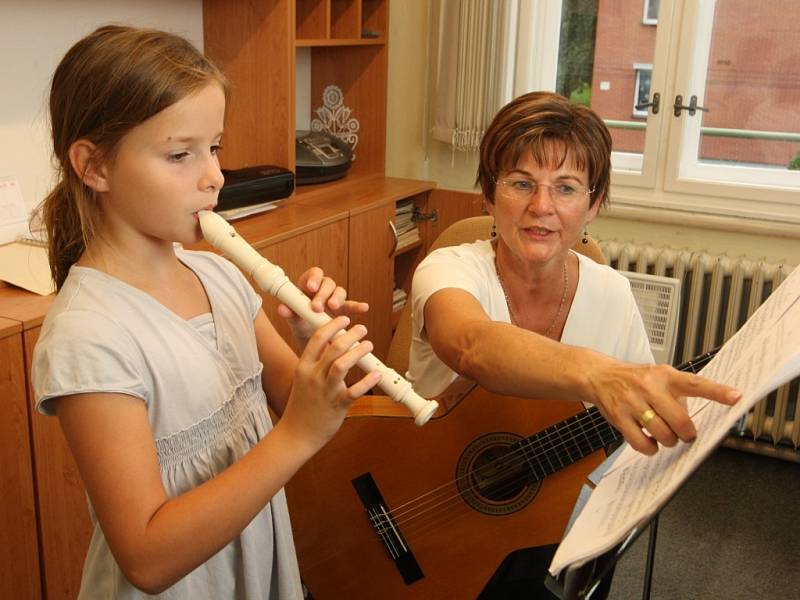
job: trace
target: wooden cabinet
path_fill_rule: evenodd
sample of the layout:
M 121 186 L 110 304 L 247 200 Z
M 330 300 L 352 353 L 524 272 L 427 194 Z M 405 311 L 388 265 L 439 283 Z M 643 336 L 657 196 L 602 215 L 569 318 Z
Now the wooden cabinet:
M 40 598 L 41 593 L 32 461 L 32 456 L 28 439 L 29 407 L 26 391 L 22 323 L 0 317 L 0 401 L 2 408 L 0 419 L 0 499 L 0 564 L 4 565 L 0 571 L 0 598 Z
M 35 472 L 40 542 L 39 556 L 42 563 L 42 583 L 48 600 L 71 600 L 77 597 L 80 587 L 82 568 L 93 529 L 88 513 L 87 499 L 79 473 L 57 419 L 34 412 L 31 421 L 32 445 L 35 458 Z M 25 330 L 25 371 L 30 374 L 31 356 L 41 330 L 39 326 Z M 30 407 L 33 411 L 33 390 L 29 388 Z
M 350 230 L 349 275 L 347 281 L 348 293 L 351 298 L 369 302 L 370 311 L 363 317 L 355 320 L 364 324 L 368 330 L 368 338 L 374 345 L 373 354 L 383 361 L 391 340 L 391 328 L 387 322 L 392 310 L 393 268 L 393 237 L 390 226 L 395 214 L 394 203 L 389 202 L 369 210 L 352 215 L 350 219 Z
M 9 564 L 19 563 L 19 568 L 3 568 L 4 576 L 13 577 L 14 586 L 27 585 L 25 564 L 34 565 L 35 582 L 29 594 L 0 594 L 4 598 L 45 598 L 59 600 L 73 600 L 78 594 L 83 562 L 91 533 L 86 498 L 77 469 L 56 418 L 40 415 L 35 410 L 29 375 L 32 355 L 44 316 L 55 296 L 39 296 L 11 287 L 0 286 L 0 322 L 10 318 L 21 330 L 18 337 L 19 357 L 10 358 L 15 393 L 20 394 L 20 403 L 15 411 L 4 405 L 0 421 L 0 446 L 3 450 L 3 465 L 10 464 L 5 457 L 5 444 L 13 442 L 13 451 L 17 467 L 27 466 L 27 473 L 18 477 L 32 482 L 31 501 L 36 510 L 27 506 L 23 492 L 16 507 L 13 502 L 7 502 L 4 488 L 2 510 L 13 506 L 19 513 L 17 523 L 1 523 L 0 540 L 11 531 L 16 541 L 9 545 L 2 543 L 0 554 L 8 547 L 14 554 Z M 21 414 L 25 416 L 24 430 L 12 436 L 10 432 L 13 424 Z M 14 396 L 3 391 L 0 395 L 6 401 Z M 31 535 L 24 535 L 22 530 L 31 527 Z M 33 544 L 28 543 L 32 534 Z
M 320 266 L 326 275 L 338 282 L 347 281 L 347 263 L 348 223 L 347 219 L 342 219 L 277 243 L 270 244 L 258 249 L 262 255 L 273 263 L 280 266 L 292 282 L 297 282 L 299 276 L 311 266 Z M 285 321 L 276 312 L 278 301 L 264 291 L 264 309 L 278 331 L 290 344 L 295 344 L 290 329 Z
M 349 213 L 348 274 L 345 280 L 350 298 L 367 301 L 370 305 L 369 314 L 354 321 L 364 323 L 369 331 L 368 337 L 375 347 L 374 354 L 381 360 L 385 359 L 393 331 L 392 291 L 396 281 L 401 280 L 410 284 L 411 268 L 424 254 L 424 242 L 400 252 L 396 252 L 396 242 L 390 223 L 394 222 L 397 203 L 410 198 L 423 210 L 435 185 L 431 182 L 374 176 L 368 176 L 363 178 L 347 180 L 335 185 L 322 185 L 304 189 L 289 201 L 305 207 L 336 206 Z
M 323 105 L 322 95 L 327 86 L 334 85 L 343 91 L 342 106 L 350 110 L 348 117 L 358 120 L 356 156 L 347 178 L 383 173 L 385 162 L 385 125 L 386 117 L 388 0 L 203 0 L 204 52 L 224 70 L 233 85 L 226 121 L 226 150 L 220 154 L 223 167 L 236 168 L 259 164 L 271 164 L 295 170 L 296 91 L 297 87 L 297 48 L 310 50 L 309 81 L 300 82 L 303 88 L 310 90 L 311 106 L 301 108 L 311 119 L 315 109 Z

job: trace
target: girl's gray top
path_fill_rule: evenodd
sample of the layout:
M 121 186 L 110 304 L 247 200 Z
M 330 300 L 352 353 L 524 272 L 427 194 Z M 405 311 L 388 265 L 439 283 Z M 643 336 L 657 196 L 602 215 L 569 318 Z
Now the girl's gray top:
M 163 483 L 168 496 L 175 497 L 207 481 L 239 459 L 273 429 L 260 379 L 262 368 L 257 351 L 253 322 L 262 301 L 235 266 L 213 253 L 176 250 L 177 256 L 202 282 L 212 308 L 212 314 L 184 320 L 146 293 L 95 269 L 73 266 L 45 319 L 33 357 L 32 377 L 38 411 L 53 415 L 50 399 L 66 395 L 94 392 L 123 393 L 140 399 L 145 405 L 152 429 Z M 302 599 L 302 593 L 284 490 L 280 490 L 235 540 L 160 596 L 171 599 Z M 80 599 L 108 598 L 135 599 L 150 597 L 131 586 L 118 568 L 90 504 L 89 508 L 94 530 L 83 571 Z

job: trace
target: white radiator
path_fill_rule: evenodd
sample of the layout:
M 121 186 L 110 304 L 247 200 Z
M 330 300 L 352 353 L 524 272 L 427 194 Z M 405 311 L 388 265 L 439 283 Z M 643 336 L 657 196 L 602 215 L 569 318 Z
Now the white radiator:
M 674 363 L 678 364 L 722 344 L 733 335 L 757 308 L 794 268 L 790 265 L 774 264 L 695 251 L 638 245 L 613 241 L 601 241 L 600 245 L 610 265 L 619 271 L 630 271 L 677 278 L 682 282 L 680 315 Z M 800 462 L 800 401 L 800 377 L 783 386 L 756 404 L 726 441 L 725 445 Z

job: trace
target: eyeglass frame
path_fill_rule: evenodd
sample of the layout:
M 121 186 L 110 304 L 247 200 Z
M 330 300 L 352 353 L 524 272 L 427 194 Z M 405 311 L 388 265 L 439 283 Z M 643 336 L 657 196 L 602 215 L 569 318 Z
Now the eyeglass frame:
M 535 196 L 540 187 L 548 188 L 551 200 L 559 199 L 563 201 L 566 198 L 556 192 L 554 194 L 554 189 L 559 185 L 572 185 L 567 183 L 553 185 L 549 184 L 540 183 L 534 180 L 527 178 L 520 178 L 504 177 L 502 178 L 493 178 L 495 185 L 499 185 L 512 191 L 508 194 L 516 199 L 523 199 L 522 196 L 515 196 L 514 188 L 508 182 L 527 182 L 532 184 L 531 190 L 525 194 L 524 199 L 528 200 Z M 578 196 L 584 195 L 591 196 L 594 192 L 596 188 L 589 188 L 580 184 L 576 184 L 583 187 L 583 192 L 578 194 Z M 567 195 L 566 200 L 571 201 L 576 199 Z

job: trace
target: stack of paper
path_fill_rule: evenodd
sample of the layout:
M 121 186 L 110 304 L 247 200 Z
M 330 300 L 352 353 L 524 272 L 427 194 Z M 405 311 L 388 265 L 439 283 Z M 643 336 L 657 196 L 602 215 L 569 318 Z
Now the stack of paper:
M 395 288 L 393 291 L 393 305 L 392 309 L 394 313 L 402 309 L 407 299 L 407 293 L 401 288 Z
M 561 543 L 550 566 L 550 571 L 555 577 L 566 567 L 579 566 L 609 550 L 625 539 L 630 532 L 653 517 L 726 436 L 735 423 L 760 399 L 800 374 L 800 266 L 772 294 L 745 324 L 719 351 L 701 373 L 705 377 L 737 388 L 744 394 L 736 405 L 727 406 L 699 398 L 689 398 L 689 410 L 697 429 L 697 437 L 691 444 L 680 443 L 672 448 L 661 447 L 654 457 L 646 457 L 627 447 L 605 473 Z
M 398 240 L 397 247 L 397 251 L 413 244 L 421 239 L 417 225 L 413 218 L 413 208 L 414 210 L 413 197 L 397 203 L 396 207 L 395 226 Z
M 27 240 L 23 240 L 0 246 L 0 279 L 12 284 L 41 295 L 46 295 L 55 292 L 55 285 L 52 279 L 48 259 L 48 252 L 44 244 Z

